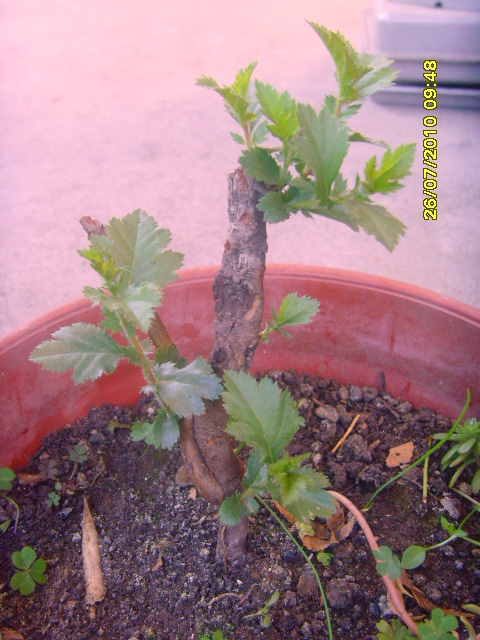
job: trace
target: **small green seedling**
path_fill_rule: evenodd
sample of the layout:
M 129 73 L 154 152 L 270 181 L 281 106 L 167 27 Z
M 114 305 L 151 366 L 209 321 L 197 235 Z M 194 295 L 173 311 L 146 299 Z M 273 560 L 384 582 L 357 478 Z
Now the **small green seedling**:
M 452 615 L 448 614 L 446 616 L 441 609 L 437 608 L 432 611 L 431 619 L 424 622 L 418 625 L 418 633 L 419 637 L 428 640 L 456 640 L 456 637 L 449 632 L 456 629 L 458 625 L 456 618 Z
M 382 576 L 387 576 L 394 580 L 400 577 L 403 569 L 412 569 L 421 565 L 425 558 L 425 548 L 415 545 L 409 546 L 403 554 L 401 560 L 392 551 L 387 545 L 381 545 L 378 551 L 374 550 L 373 555 L 378 561 L 376 567 L 378 573 Z
M 62 489 L 62 484 L 58 482 L 55 485 L 55 490 L 49 493 L 46 499 L 45 500 L 47 507 L 51 509 L 54 506 L 59 506 L 60 498 L 60 493 Z
M 403 625 L 399 619 L 393 619 L 390 623 L 385 620 L 382 620 L 376 624 L 378 630 L 377 637 L 378 640 L 407 640 L 415 637 L 408 628 Z
M 73 448 L 68 451 L 70 460 L 71 460 L 75 463 L 79 464 L 86 461 L 88 457 L 88 450 L 86 446 L 77 443 Z
M 36 558 L 36 553 L 30 546 L 24 546 L 20 552 L 16 551 L 11 556 L 12 561 L 17 570 L 10 582 L 10 587 L 14 590 L 19 589 L 21 594 L 25 596 L 30 595 L 34 590 L 37 583 L 42 584 L 46 583 L 47 579 L 45 575 L 46 565 L 44 558 Z
M 268 601 L 261 609 L 254 613 L 246 615 L 245 618 L 247 618 L 259 616 L 263 616 L 262 621 L 264 628 L 268 628 L 271 623 L 270 615 L 269 617 L 268 612 L 269 608 L 277 602 L 280 594 L 278 590 L 276 590 L 272 595 Z
M 457 629 L 458 623 L 456 619 L 453 615 L 445 615 L 441 609 L 437 608 L 432 611 L 431 619 L 425 621 L 418 625 L 417 636 L 425 640 L 456 640 L 456 636 L 449 632 Z M 398 620 L 393 620 L 390 625 L 387 621 L 383 620 L 376 624 L 378 631 L 377 640 L 405 640 L 416 637 Z
M 202 636 L 199 640 L 224 640 L 223 632 L 220 630 L 216 630 L 212 635 L 211 637 L 206 635 Z
M 50 459 L 46 461 L 39 464 L 39 474 L 41 479 L 44 480 L 50 479 L 53 480 L 57 477 L 59 472 L 58 465 L 57 461 L 53 459 Z
M 317 554 L 316 558 L 318 562 L 322 564 L 324 567 L 328 567 L 334 555 L 324 551 L 319 551 Z
M 16 511 L 14 532 L 16 532 L 19 516 L 19 509 L 18 505 L 12 498 L 8 496 L 5 492 L 12 490 L 12 482 L 15 476 L 13 470 L 7 467 L 2 467 L 0 470 L 0 491 L 2 492 L 0 495 L 13 505 Z M 0 529 L 4 534 L 8 529 L 12 520 L 9 518 L 0 525 Z
M 480 490 L 480 421 L 472 418 L 457 426 L 456 430 L 448 438 L 448 442 L 455 442 L 443 457 L 441 461 L 442 470 L 444 471 L 448 468 L 459 467 L 448 484 L 452 488 L 460 476 L 467 467 L 474 464 L 477 468 L 474 474 L 471 485 L 473 494 L 477 494 Z M 447 434 L 445 433 L 437 433 L 432 436 L 438 440 L 443 440 Z

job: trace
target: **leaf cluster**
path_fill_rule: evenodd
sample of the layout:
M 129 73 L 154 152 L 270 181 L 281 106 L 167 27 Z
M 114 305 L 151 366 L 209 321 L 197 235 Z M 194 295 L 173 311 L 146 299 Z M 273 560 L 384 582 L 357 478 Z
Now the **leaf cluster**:
M 315 516 L 328 517 L 334 510 L 334 499 L 325 491 L 328 481 L 324 475 L 301 465 L 309 455 L 290 457 L 285 449 L 303 421 L 288 391 L 281 391 L 278 386 L 266 377 L 257 382 L 253 377 L 242 372 L 228 371 L 224 375 L 225 389 L 222 395 L 224 406 L 229 416 L 226 431 L 235 438 L 251 447 L 243 482 L 244 492 L 234 494 L 225 499 L 220 507 L 219 516 L 224 524 L 235 524 L 243 515 L 256 512 L 258 505 L 255 497 L 268 493 L 292 513 L 300 524 L 308 525 Z
M 70 460 L 75 463 L 79 464 L 86 461 L 88 457 L 88 450 L 86 446 L 78 443 L 68 450 Z
M 36 553 L 30 546 L 24 546 L 20 552 L 13 552 L 11 556 L 12 561 L 17 570 L 11 580 L 10 585 L 13 590 L 19 590 L 22 595 L 27 596 L 33 592 L 37 583 L 42 584 L 46 583 L 47 579 L 45 575 L 46 565 L 44 558 L 38 558 Z
M 405 226 L 382 206 L 374 203 L 370 197 L 377 193 L 384 194 L 398 190 L 402 185 L 400 181 L 409 174 L 415 148 L 415 144 L 404 144 L 392 150 L 383 142 L 376 142 L 349 127 L 346 121 L 360 109 L 362 99 L 380 89 L 392 84 L 398 73 L 390 67 L 391 61 L 383 57 L 357 53 L 343 36 L 312 22 L 309 23 L 326 46 L 334 61 L 339 89 L 337 97 L 328 94 L 319 112 L 308 104 L 298 103 L 287 91 L 279 92 L 274 86 L 251 79 L 256 62 L 239 71 L 232 85 L 220 87 L 213 78 L 202 77 L 197 81 L 198 85 L 212 89 L 222 96 L 226 109 L 242 128 L 243 135 L 231 134 L 235 141 L 246 146 L 238 160 L 248 175 L 271 186 L 271 190 L 260 199 L 258 206 L 267 222 L 278 223 L 299 212 L 308 217 L 319 215 L 342 222 L 357 232 L 361 228 L 373 236 L 391 251 L 405 231 Z M 373 143 L 387 148 L 379 161 L 375 155 L 366 162 L 363 179 L 357 174 L 355 185 L 350 190 L 340 171 L 352 142 Z
M 443 457 L 441 461 L 442 470 L 449 468 L 458 467 L 462 466 L 462 470 L 471 465 L 475 465 L 477 468 L 474 474 L 471 485 L 473 493 L 476 494 L 480 491 L 480 421 L 472 418 L 459 425 L 454 432 L 449 436 L 448 440 L 454 443 Z M 433 435 L 434 439 L 443 440 L 447 434 L 445 433 L 438 433 Z
M 456 629 L 458 625 L 456 618 L 450 614 L 445 615 L 441 608 L 437 608 L 432 611 L 431 618 L 419 624 L 417 630 L 418 637 L 428 640 L 455 640 L 456 637 L 450 632 Z M 398 619 L 393 619 L 390 625 L 387 621 L 382 620 L 376 624 L 378 630 L 377 637 L 378 640 L 405 640 L 416 637 Z
M 72 369 L 75 383 L 82 383 L 112 372 L 123 358 L 142 369 L 146 383 L 144 393 L 153 393 L 161 408 L 154 422 L 135 425 L 132 431 L 132 440 L 145 440 L 147 444 L 171 449 L 179 436 L 178 419 L 204 413 L 204 399 L 212 400 L 218 397 L 221 389 L 220 382 L 204 359 L 198 358 L 188 365 L 173 345 L 155 350 L 151 340 L 143 335 L 149 330 L 163 295 L 163 288 L 177 277 L 175 272 L 182 264 L 183 255 L 167 249 L 170 239 L 170 231 L 157 227 L 156 221 L 141 210 L 136 210 L 120 219 L 112 218 L 105 229 L 107 235 L 92 235 L 89 247 L 79 252 L 102 278 L 101 287 L 85 287 L 84 294 L 102 309 L 103 319 L 98 325 L 79 323 L 62 328 L 53 334 L 52 339 L 38 344 L 29 358 L 51 372 Z M 85 458 L 74 447 L 73 462 L 82 462 Z

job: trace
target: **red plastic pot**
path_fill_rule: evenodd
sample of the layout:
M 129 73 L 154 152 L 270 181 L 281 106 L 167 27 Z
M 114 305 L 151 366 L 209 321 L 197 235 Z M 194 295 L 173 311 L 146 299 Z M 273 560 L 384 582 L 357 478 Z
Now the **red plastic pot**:
M 290 341 L 275 335 L 267 345 L 260 345 L 255 355 L 254 366 L 256 370 L 292 369 L 334 378 L 344 383 L 380 387 L 384 379 L 388 391 L 409 401 L 416 406 L 428 406 L 452 418 L 457 416 L 464 404 L 468 386 L 472 396 L 468 415 L 480 416 L 480 311 L 419 288 L 372 276 L 330 269 L 276 265 L 268 269 L 265 281 L 267 314 L 289 292 L 316 297 L 321 301 L 321 310 L 313 323 L 293 329 L 294 339 Z M 138 370 L 127 364 L 120 365 L 112 375 L 78 386 L 74 384 L 70 373 L 58 374 L 47 372 L 27 359 L 33 348 L 60 327 L 80 321 L 96 322 L 100 312 L 83 299 L 60 308 L 23 327 L 0 342 L 0 466 L 20 466 L 37 449 L 43 436 L 85 415 L 89 408 L 106 402 L 127 405 L 135 402 L 143 382 Z M 216 268 L 184 270 L 167 290 L 160 314 L 172 338 L 188 359 L 200 355 L 208 357 L 213 340 L 213 303 L 211 290 Z

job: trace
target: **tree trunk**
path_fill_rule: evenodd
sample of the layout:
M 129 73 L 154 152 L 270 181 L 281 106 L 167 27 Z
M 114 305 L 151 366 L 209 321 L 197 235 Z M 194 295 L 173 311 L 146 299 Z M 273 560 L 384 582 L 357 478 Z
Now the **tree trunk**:
M 268 191 L 268 187 L 249 177 L 239 168 L 229 176 L 228 210 L 229 227 L 220 270 L 214 282 L 213 289 L 215 304 L 215 339 L 210 360 L 213 368 L 220 377 L 227 370 L 246 371 L 250 368 L 258 342 L 264 302 L 263 285 L 267 247 L 266 225 L 263 219 L 263 213 L 256 209 L 259 198 Z M 233 440 L 224 430 L 228 418 L 220 401 L 206 403 L 206 412 L 187 423 L 181 433 L 183 454 L 191 477 L 203 497 L 210 502 L 219 505 L 228 495 L 241 490 L 244 471 L 243 465 L 233 451 Z M 245 552 L 248 523 L 245 516 L 236 526 L 220 525 L 217 543 L 217 555 L 224 558 L 233 558 Z

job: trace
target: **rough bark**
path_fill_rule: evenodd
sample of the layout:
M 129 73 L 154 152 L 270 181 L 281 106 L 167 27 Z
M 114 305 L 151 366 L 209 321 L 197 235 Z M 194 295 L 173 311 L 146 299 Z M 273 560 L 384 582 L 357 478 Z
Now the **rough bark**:
M 228 204 L 229 227 L 220 270 L 214 282 L 213 289 L 215 304 L 215 339 L 210 358 L 212 367 L 220 377 L 226 370 L 247 371 L 250 367 L 258 342 L 264 302 L 263 285 L 267 247 L 266 225 L 263 219 L 263 213 L 256 208 L 259 198 L 267 192 L 267 186 L 245 175 L 242 169 L 238 169 L 229 175 Z M 234 452 L 232 439 L 224 432 L 227 417 L 220 401 L 207 403 L 205 415 L 193 418 L 193 434 L 202 458 L 217 480 L 222 490 L 223 498 L 241 489 L 244 469 Z M 216 554 L 225 558 L 232 558 L 244 553 L 248 526 L 247 519 L 243 518 L 237 526 L 220 525 Z

